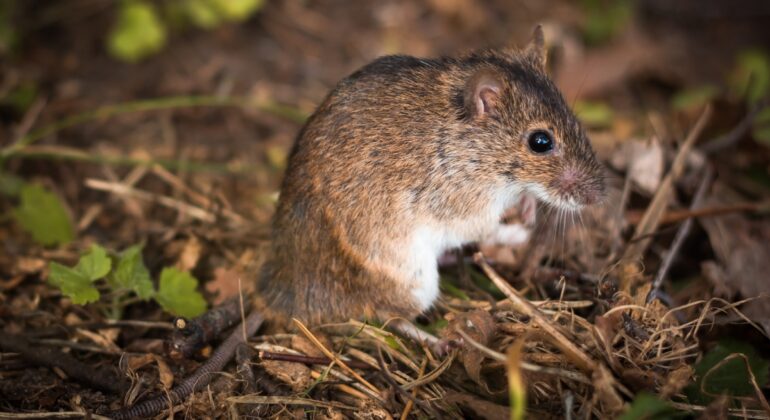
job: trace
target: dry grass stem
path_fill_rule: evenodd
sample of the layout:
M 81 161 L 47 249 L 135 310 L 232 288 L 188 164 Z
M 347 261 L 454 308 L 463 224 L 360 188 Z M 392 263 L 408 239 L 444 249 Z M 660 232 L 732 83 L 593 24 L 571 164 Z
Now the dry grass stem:
M 356 371 L 349 367 L 337 355 L 326 348 L 312 333 L 307 327 L 295 318 L 292 320 L 295 326 L 320 350 L 329 358 L 346 371 L 353 377 L 362 384 L 378 395 L 381 395 L 381 391 L 365 379 L 359 375 Z

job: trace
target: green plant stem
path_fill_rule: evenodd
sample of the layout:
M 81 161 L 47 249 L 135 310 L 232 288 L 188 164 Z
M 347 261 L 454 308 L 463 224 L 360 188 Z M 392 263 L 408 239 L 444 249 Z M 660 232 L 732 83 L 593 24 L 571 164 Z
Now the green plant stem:
M 12 157 L 85 162 L 115 166 L 149 166 L 158 165 L 170 170 L 181 170 L 185 172 L 204 172 L 237 175 L 248 174 L 260 169 L 254 165 L 233 165 L 174 159 L 144 159 L 113 155 L 92 154 L 78 149 L 62 146 L 28 146 L 14 153 Z
M 128 295 L 120 293 L 115 292 L 117 293 L 112 293 L 109 306 L 107 315 L 108 319 L 117 320 L 122 319 L 123 309 L 124 306 L 123 301 L 126 299 L 122 299 Z
M 307 118 L 304 112 L 292 107 L 271 102 L 261 102 L 245 97 L 188 96 L 170 97 L 136 101 L 103 106 L 93 110 L 73 115 L 33 131 L 22 137 L 12 144 L 0 151 L 0 166 L 10 157 L 20 154 L 24 149 L 37 141 L 61 130 L 96 120 L 110 118 L 117 115 L 160 110 L 199 107 L 232 107 L 255 108 L 261 111 L 270 113 L 301 123 Z
M 110 301 L 106 313 L 108 319 L 117 320 L 121 320 L 122 318 L 124 308 L 137 303 L 145 301 L 137 296 L 130 289 L 120 289 L 108 293 L 107 296 Z

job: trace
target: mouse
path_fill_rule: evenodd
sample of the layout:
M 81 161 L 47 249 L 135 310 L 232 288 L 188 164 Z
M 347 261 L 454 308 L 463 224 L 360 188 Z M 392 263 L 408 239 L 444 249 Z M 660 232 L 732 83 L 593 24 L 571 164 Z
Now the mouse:
M 502 220 L 512 207 L 521 206 L 533 215 L 533 202 L 572 213 L 601 201 L 605 191 L 603 171 L 583 127 L 547 74 L 545 41 L 542 28 L 537 26 L 527 47 L 519 49 L 511 47 L 479 50 L 454 57 L 424 58 L 396 54 L 379 58 L 343 79 L 330 92 L 302 127 L 290 153 L 273 220 L 270 250 L 257 283 L 257 292 L 272 311 L 312 324 L 359 319 L 383 320 L 394 317 L 413 319 L 433 306 L 440 294 L 437 260 L 445 251 L 475 242 L 519 243 L 528 239 L 529 231 L 519 225 L 504 224 Z

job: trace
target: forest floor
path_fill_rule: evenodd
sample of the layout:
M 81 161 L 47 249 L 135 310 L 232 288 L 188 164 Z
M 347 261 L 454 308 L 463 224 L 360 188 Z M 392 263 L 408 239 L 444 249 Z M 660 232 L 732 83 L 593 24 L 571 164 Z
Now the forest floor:
M 635 9 L 587 6 L 591 1 L 328 1 L 270 0 L 245 23 L 171 30 L 164 50 L 138 63 L 121 62 L 107 53 L 104 41 L 117 12 L 100 1 L 74 0 L 66 8 L 18 2 L 19 48 L 0 54 L 0 418 L 56 412 L 111 417 L 121 408 L 166 395 L 200 366 L 243 315 L 238 297 L 249 296 L 269 242 L 269 226 L 288 153 L 302 123 L 338 80 L 380 55 L 395 53 L 435 57 L 493 45 L 526 45 L 535 23 L 543 23 L 552 52 L 550 65 L 554 79 L 585 124 L 598 155 L 608 168 L 608 200 L 573 219 L 540 211 L 532 241 L 519 248 L 469 246 L 441 261 L 442 296 L 435 307 L 415 321 L 427 331 L 460 344 L 447 355 L 436 355 L 427 347 L 375 325 L 357 322 L 287 330 L 266 323 L 228 365 L 208 378 L 212 383 L 182 401 L 164 403 L 160 415 L 193 418 L 267 417 L 372 418 L 520 418 L 517 409 L 543 418 L 770 418 L 767 398 L 770 361 L 770 213 L 770 32 L 770 10 L 761 2 L 747 2 L 746 10 L 728 10 L 716 1 L 682 1 L 679 9 L 654 0 L 639 1 Z M 219 304 L 222 309 L 201 322 L 188 319 Z M 184 325 L 171 314 L 187 316 Z

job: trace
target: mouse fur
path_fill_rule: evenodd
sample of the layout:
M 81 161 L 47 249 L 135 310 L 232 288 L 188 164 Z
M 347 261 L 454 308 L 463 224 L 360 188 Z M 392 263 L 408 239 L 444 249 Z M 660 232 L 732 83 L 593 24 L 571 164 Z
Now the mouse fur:
M 531 44 L 524 50 L 483 50 L 462 56 L 426 59 L 400 55 L 381 57 L 339 82 L 302 128 L 291 152 L 274 219 L 271 252 L 259 280 L 258 291 L 272 309 L 311 324 L 355 318 L 414 317 L 432 306 L 439 294 L 438 257 L 446 250 L 494 236 L 506 211 L 528 194 L 549 205 L 573 211 L 600 200 L 604 190 L 602 171 L 582 127 L 546 73 L 542 31 L 538 28 Z M 553 152 L 542 156 L 529 149 L 527 136 L 540 129 L 553 135 Z

